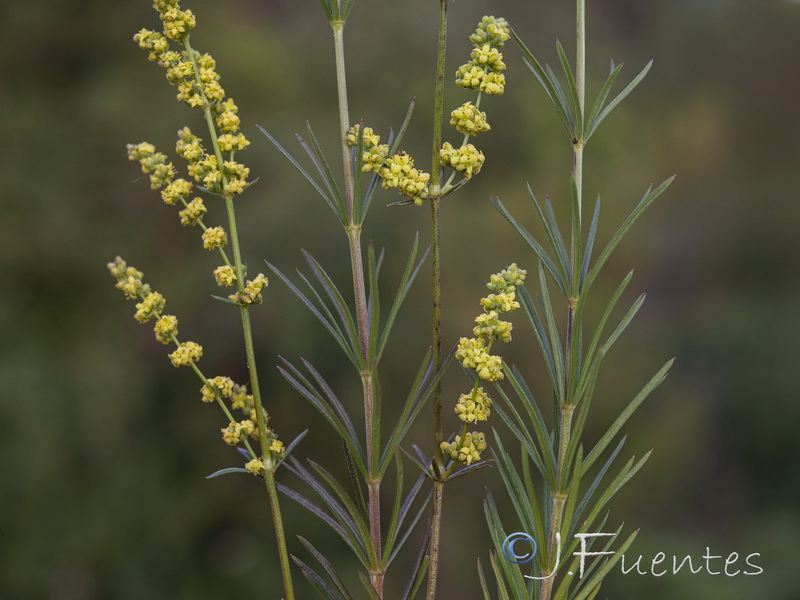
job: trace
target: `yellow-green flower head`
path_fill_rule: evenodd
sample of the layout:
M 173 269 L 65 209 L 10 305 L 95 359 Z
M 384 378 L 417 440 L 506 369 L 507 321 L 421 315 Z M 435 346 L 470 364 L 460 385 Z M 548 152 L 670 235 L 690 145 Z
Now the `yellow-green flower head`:
M 456 359 L 461 361 L 464 367 L 472 369 L 476 371 L 481 379 L 492 381 L 504 378 L 502 370 L 502 361 L 501 357 L 488 354 L 485 345 L 484 339 L 480 337 L 472 338 L 461 337 L 455 353 Z
M 486 421 L 490 415 L 491 400 L 481 386 L 473 393 L 461 395 L 455 409 L 456 413 L 461 420 L 467 423 L 473 423 L 479 421 Z
M 486 119 L 486 113 L 481 111 L 470 102 L 467 102 L 452 112 L 450 124 L 455 126 L 460 133 L 474 135 L 480 132 L 490 130 L 491 128 Z
M 389 148 L 388 144 L 378 144 L 363 153 L 362 158 L 363 163 L 362 170 L 363 172 L 367 172 L 371 171 L 378 172 L 383 165 L 388 154 Z
M 234 285 L 237 280 L 236 271 L 231 265 L 223 265 L 214 270 L 214 276 L 218 285 L 222 287 Z
M 232 391 L 231 400 L 232 408 L 237 409 L 246 414 L 253 412 L 255 407 L 253 395 L 247 394 L 247 389 L 245 385 L 234 384 Z
M 484 16 L 475 33 L 470 36 L 470 40 L 475 44 L 479 46 L 486 44 L 496 47 L 502 47 L 506 41 L 510 38 L 510 28 L 505 18 L 496 18 L 492 16 Z
M 190 10 L 183 11 L 177 8 L 177 2 L 174 7 L 169 8 L 161 13 L 161 19 L 163 23 L 165 36 L 175 41 L 183 42 L 186 36 L 196 25 L 196 20 L 193 14 Z
M 172 336 L 177 336 L 178 332 L 178 322 L 177 317 L 170 315 L 164 315 L 157 320 L 154 329 L 156 339 L 163 344 L 167 344 L 172 340 Z
M 229 445 L 233 446 L 237 445 L 240 441 L 241 436 L 242 432 L 240 424 L 235 422 L 231 422 L 227 428 L 221 429 L 222 435 L 223 440 Z
M 173 181 L 164 188 L 161 191 L 162 198 L 165 203 L 173 206 L 176 202 L 185 200 L 191 193 L 192 189 L 192 184 L 188 181 L 180 178 Z
M 473 144 L 467 144 L 455 149 L 449 142 L 445 142 L 440 151 L 440 161 L 442 165 L 450 167 L 464 174 L 465 178 L 469 179 L 480 171 L 485 159 L 484 154 L 476 149 Z
M 132 161 L 144 161 L 151 158 L 156 152 L 155 146 L 152 144 L 147 142 L 143 142 L 138 144 L 128 144 L 127 147 L 128 158 Z
M 251 437 L 257 438 L 258 436 L 257 428 L 253 421 L 248 419 L 249 420 L 244 420 L 239 423 L 240 429 L 242 434 L 246 436 Z
M 216 122 L 222 133 L 227 133 L 234 134 L 238 132 L 240 124 L 240 119 L 237 114 L 231 111 L 224 111 L 216 117 Z
M 516 287 L 523 284 L 528 271 L 517 268 L 516 263 L 513 263 L 499 273 L 491 275 L 487 288 L 496 293 L 508 293 L 515 292 Z
M 166 77 L 169 82 L 174 85 L 182 81 L 193 78 L 194 74 L 194 68 L 191 62 L 184 60 L 180 60 L 173 63 L 166 69 Z
M 178 6 L 178 0 L 154 0 L 153 4 L 153 8 L 162 13 L 170 9 Z
M 488 70 L 494 72 L 500 72 L 506 69 L 506 66 L 502 59 L 503 57 L 501 52 L 487 43 L 481 46 L 476 46 L 471 53 L 471 58 L 474 65 L 483 67 Z
M 247 177 L 249 177 L 250 169 L 241 164 L 233 161 L 226 161 L 223 166 L 227 181 L 223 189 L 224 193 L 231 195 L 238 193 L 242 193 L 247 186 Z M 245 139 L 245 145 L 250 144 Z M 245 138 L 239 134 L 243 139 Z
M 220 398 L 228 398 L 232 396 L 235 384 L 228 376 L 217 376 L 207 380 L 209 384 L 204 384 L 201 388 L 202 401 L 206 403 L 210 403 L 214 401 L 219 393 Z
M 172 162 L 165 164 L 157 164 L 150 172 L 150 180 L 151 188 L 155 190 L 160 189 L 168 185 L 173 179 L 175 172 Z
M 238 108 L 231 97 L 222 102 L 211 107 L 215 115 L 220 115 L 225 112 L 230 112 L 234 114 L 238 114 Z
M 201 93 L 201 89 L 194 81 L 184 80 L 177 84 L 178 89 L 177 100 L 185 102 L 191 107 L 195 108 L 204 106 L 206 103 Z
M 484 340 L 481 338 L 471 338 L 461 337 L 455 353 L 455 358 L 461 361 L 465 368 L 475 369 L 482 360 L 482 358 L 486 353 Z
M 398 187 L 401 179 L 407 178 L 413 168 L 414 163 L 412 157 L 406 153 L 402 151 L 386 159 L 384 166 L 380 169 L 378 173 L 382 180 L 381 184 L 384 189 L 390 189 Z
M 158 64 L 166 69 L 168 69 L 182 60 L 183 54 L 173 50 L 167 50 L 158 55 Z
M 226 133 L 219 136 L 218 141 L 221 152 L 241 151 L 245 149 L 250 143 L 242 133 L 234 134 Z
M 503 342 L 507 342 L 511 341 L 511 337 L 512 323 L 506 321 L 498 320 L 498 312 L 492 311 L 480 315 L 475 319 L 476 325 L 473 331 L 473 335 L 482 337 L 488 340 L 494 340 Z
M 169 355 L 172 365 L 176 367 L 183 366 L 188 366 L 198 361 L 201 357 L 203 353 L 202 346 L 194 342 L 189 341 L 179 345 L 177 349 Z
M 154 318 L 158 318 L 165 305 L 165 300 L 161 294 L 157 292 L 151 292 L 144 298 L 142 302 L 136 304 L 136 312 L 133 318 L 142 323 L 147 322 Z
M 401 194 L 414 200 L 415 204 L 420 205 L 428 192 L 427 184 L 430 178 L 430 174 L 413 168 L 414 163 L 412 157 L 406 153 L 401 151 L 385 160 L 378 173 L 382 180 L 381 185 L 385 189 L 397 188 Z
M 141 271 L 129 266 L 121 257 L 117 256 L 114 262 L 108 263 L 107 266 L 112 274 L 117 280 L 116 288 L 121 290 L 130 299 L 147 296 L 150 292 L 150 286 L 143 282 L 144 275 Z
M 373 129 L 365 126 L 363 136 L 363 145 L 364 149 L 369 149 L 380 144 L 380 136 L 374 133 Z M 347 130 L 346 139 L 347 145 L 352 147 L 356 146 L 360 130 L 360 125 L 356 124 Z
M 398 191 L 403 195 L 412 199 L 416 205 L 421 205 L 425 196 L 427 196 L 429 191 L 427 184 L 430 178 L 430 174 L 416 169 L 411 169 L 408 177 L 400 179 L 398 187 Z
M 248 462 L 245 466 L 246 470 L 254 475 L 262 475 L 265 471 L 265 465 L 260 459 L 256 458 Z
M 269 447 L 270 452 L 274 459 L 280 460 L 283 457 L 285 450 L 283 443 L 277 439 L 273 439 Z
M 246 281 L 244 288 L 240 291 L 228 297 L 235 302 L 252 305 L 261 303 L 263 299 L 262 293 L 269 283 L 268 279 L 263 273 L 259 273 L 255 279 Z
M 196 162 L 203 158 L 206 153 L 202 145 L 202 140 L 191 132 L 187 126 L 178 131 L 178 140 L 176 144 L 176 150 L 178 154 L 190 163 Z
M 213 104 L 222 101 L 225 96 L 225 92 L 218 81 L 212 81 L 203 84 L 204 93 L 209 102 Z
M 205 249 L 211 250 L 225 246 L 228 241 L 227 235 L 225 231 L 222 227 L 213 227 L 205 230 L 202 235 L 203 245 Z
M 148 50 L 150 53 L 148 57 L 150 61 L 154 61 L 158 60 L 161 54 L 168 50 L 169 43 L 166 37 L 159 33 L 147 29 L 143 29 L 133 37 L 134 41 L 138 44 L 141 49 Z
M 209 189 L 221 180 L 222 175 L 218 168 L 218 163 L 215 156 L 207 154 L 203 154 L 202 158 L 195 160 L 188 165 L 188 171 L 189 175 Z
M 452 459 L 470 465 L 472 462 L 480 460 L 480 452 L 486 449 L 485 436 L 479 432 L 469 432 L 464 435 L 463 441 L 461 436 L 456 436 L 453 443 L 442 442 L 441 446 L 442 450 Z
M 519 308 L 520 304 L 515 299 L 515 291 L 496 294 L 493 294 L 481 299 L 481 304 L 486 312 L 495 311 L 499 313 L 505 313 Z
M 187 204 L 185 208 L 178 212 L 182 225 L 187 226 L 195 226 L 207 211 L 207 210 L 201 197 L 195 197 L 192 201 Z
M 505 76 L 501 73 L 491 71 L 470 62 L 461 66 L 456 73 L 456 84 L 466 88 L 492 95 L 500 95 L 504 93 L 505 80 Z

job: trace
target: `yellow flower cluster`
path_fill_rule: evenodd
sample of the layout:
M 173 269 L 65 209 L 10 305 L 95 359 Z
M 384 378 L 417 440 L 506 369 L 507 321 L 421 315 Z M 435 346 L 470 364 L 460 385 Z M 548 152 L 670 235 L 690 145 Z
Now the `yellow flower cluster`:
M 459 67 L 456 73 L 456 84 L 466 88 L 489 94 L 503 94 L 505 85 L 505 77 L 502 72 L 506 67 L 502 59 L 502 54 L 498 49 L 510 38 L 510 31 L 506 19 L 484 16 L 476 31 L 470 38 L 475 45 L 471 55 L 471 61 Z
M 187 129 L 179 131 L 178 151 L 189 163 L 189 172 L 199 184 L 211 192 L 228 196 L 243 192 L 246 187 L 249 169 L 233 160 L 233 154 L 246 148 L 250 143 L 239 130 L 240 124 L 237 105 L 226 94 L 221 85 L 214 58 L 208 54 L 202 54 L 188 47 L 188 33 L 195 25 L 195 19 L 191 12 L 181 10 L 177 0 L 156 0 L 154 7 L 159 13 L 164 26 L 164 34 L 144 29 L 135 35 L 134 39 L 141 48 L 149 51 L 149 59 L 156 62 L 165 69 L 167 80 L 178 89 L 177 98 L 190 106 L 202 108 L 209 117 L 213 117 L 220 132 L 216 140 L 214 151 L 210 153 L 203 148 L 200 140 Z M 161 166 L 155 163 L 164 155 L 151 157 L 151 180 L 157 189 L 167 186 L 172 180 L 172 165 L 167 163 L 165 157 Z M 176 188 L 169 188 L 164 193 L 164 201 L 173 205 L 179 198 L 184 203 L 191 190 L 182 179 Z M 180 215 L 183 224 L 195 224 L 198 219 L 198 206 L 195 202 L 194 211 Z M 181 50 L 170 50 L 170 40 L 180 43 Z M 218 153 L 230 154 L 229 160 L 218 160 Z
M 252 420 L 244 420 L 240 422 L 231 422 L 228 427 L 221 430 L 223 439 L 229 445 L 234 446 L 247 437 L 258 438 L 258 430 Z
M 210 250 L 223 247 L 227 244 L 228 240 L 227 234 L 223 228 L 218 226 L 206 229 L 202 235 L 203 245 L 205 249 Z
M 172 365 L 176 367 L 183 366 L 188 366 L 198 361 L 204 352 L 202 346 L 194 342 L 189 341 L 184 343 L 179 344 L 177 349 L 169 355 Z
M 476 149 L 473 144 L 467 144 L 455 149 L 449 142 L 445 142 L 440 150 L 440 161 L 443 166 L 448 166 L 458 171 L 463 173 L 465 178 L 469 179 L 480 171 L 485 159 L 484 154 Z
M 486 421 L 490 415 L 491 399 L 485 392 L 482 387 L 478 387 L 470 394 L 462 394 L 455 408 L 455 411 L 459 418 L 466 423 L 471 423 L 479 421 Z
M 133 318 L 142 323 L 146 323 L 154 318 L 158 318 L 165 305 L 165 299 L 159 292 L 151 292 L 145 296 L 142 302 L 136 304 L 136 312 Z
M 201 388 L 202 401 L 206 403 L 210 403 L 214 401 L 218 395 L 222 398 L 230 398 L 233 393 L 234 383 L 231 378 L 224 376 L 217 376 L 208 380 Z
M 470 465 L 472 462 L 480 460 L 480 453 L 487 448 L 484 433 L 476 431 L 474 432 L 468 432 L 463 435 L 456 435 L 454 441 L 450 443 L 446 442 L 442 442 L 441 447 L 444 453 L 454 460 Z
M 214 270 L 214 276 L 218 285 L 222 287 L 231 286 L 235 284 L 237 278 L 235 269 L 230 265 L 223 265 Z
M 167 344 L 172 341 L 173 336 L 178 336 L 178 324 L 177 317 L 170 315 L 163 315 L 156 323 L 154 329 L 156 339 L 163 344 Z
M 402 151 L 388 157 L 389 148 L 387 144 L 380 144 L 380 137 L 370 127 L 365 127 L 362 137 L 363 142 L 361 150 L 362 154 L 362 172 L 374 171 L 380 176 L 383 189 L 397 189 L 400 194 L 412 200 L 417 205 L 421 205 L 424 199 L 429 194 L 428 185 L 430 174 L 419 170 L 414 167 L 414 159 L 409 155 Z M 346 138 L 348 145 L 353 146 L 357 144 L 361 125 L 355 125 L 348 130 Z
M 467 424 L 488 420 L 492 400 L 479 384 L 479 380 L 496 381 L 504 377 L 502 358 L 490 354 L 492 344 L 496 341 L 507 342 L 511 340 L 512 323 L 498 319 L 499 315 L 517 309 L 520 305 L 515 299 L 515 287 L 522 284 L 527 273 L 514 263 L 498 273 L 492 275 L 487 286 L 493 293 L 480 301 L 484 312 L 475 319 L 476 325 L 473 330 L 473 338 L 461 337 L 454 355 L 465 368 L 474 370 L 478 377 L 470 394 L 461 395 L 455 407 L 455 412 L 464 424 L 461 436 L 456 436 L 453 442 L 443 442 L 440 447 L 445 454 L 455 460 L 469 464 L 480 459 L 480 452 L 486 448 L 484 435 L 479 432 L 467 432 Z
M 252 305 L 259 304 L 263 301 L 262 291 L 268 286 L 269 280 L 263 273 L 259 273 L 254 280 L 247 280 L 242 290 L 230 295 L 229 299 L 240 304 Z
M 487 121 L 486 113 L 481 111 L 470 102 L 466 102 L 461 106 L 451 112 L 451 119 L 450 124 L 455 126 L 458 131 L 466 135 L 475 135 L 480 132 L 490 130 L 491 128 Z

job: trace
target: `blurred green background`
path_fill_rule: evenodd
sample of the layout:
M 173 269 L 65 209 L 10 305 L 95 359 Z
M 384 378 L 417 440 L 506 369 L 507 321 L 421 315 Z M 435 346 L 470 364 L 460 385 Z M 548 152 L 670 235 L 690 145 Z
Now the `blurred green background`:
M 106 273 L 105 264 L 119 253 L 141 270 L 180 318 L 182 334 L 205 345 L 204 370 L 244 379 L 243 352 L 237 314 L 211 299 L 215 259 L 200 247 L 198 231 L 183 228 L 125 156 L 125 143 L 147 140 L 170 152 L 176 130 L 186 124 L 201 131 L 199 113 L 177 103 L 162 73 L 130 39 L 137 29 L 159 25 L 148 1 L 43 0 L 0 5 L 0 118 L 2 201 L 0 208 L 0 382 L 0 599 L 9 600 L 280 598 L 274 543 L 263 490 L 251 477 L 203 478 L 240 460 L 219 438 L 222 416 L 201 402 L 191 371 L 174 369 Z M 800 222 L 800 4 L 786 0 L 589 1 L 589 87 L 596 91 L 613 56 L 629 80 L 651 57 L 655 66 L 643 85 L 606 121 L 586 151 L 586 198 L 603 195 L 600 235 L 606 240 L 648 186 L 678 172 L 679 178 L 623 242 L 604 273 L 607 295 L 630 268 L 637 269 L 627 300 L 646 290 L 648 299 L 634 324 L 607 359 L 588 436 L 596 436 L 665 359 L 678 356 L 671 376 L 629 423 L 626 452 L 638 455 L 656 449 L 648 465 L 616 499 L 609 522 L 642 531 L 629 555 L 760 553 L 760 577 L 610 575 L 601 598 L 797 599 L 800 517 L 798 366 Z M 237 202 L 246 258 L 254 272 L 265 258 L 288 272 L 302 264 L 301 247 L 319 257 L 346 290 L 348 283 L 346 240 L 326 206 L 254 127 L 260 123 L 298 153 L 292 135 L 310 121 L 330 156 L 337 152 L 332 37 L 315 0 L 184 0 L 199 18 L 193 44 L 216 57 L 224 86 L 237 102 L 251 146 L 242 157 L 260 182 Z M 483 101 L 493 129 L 478 140 L 488 159 L 483 174 L 443 206 L 445 336 L 449 344 L 469 330 L 488 276 L 512 261 L 535 270 L 534 256 L 487 201 L 494 194 L 538 233 L 524 190 L 528 181 L 540 198 L 549 195 L 562 216 L 568 190 L 570 152 L 554 113 L 513 46 L 506 46 L 508 93 Z M 351 114 L 383 132 L 398 126 L 412 96 L 418 107 L 405 146 L 425 166 L 431 120 L 437 2 L 430 0 L 358 0 L 347 31 Z M 284 382 L 274 367 L 280 356 L 311 359 L 355 410 L 359 404 L 357 380 L 322 329 L 275 278 L 266 303 L 255 311 L 257 350 L 274 426 L 285 441 L 310 428 L 298 452 L 340 472 L 337 441 L 324 421 Z M 478 598 L 475 560 L 486 560 L 490 546 L 481 510 L 486 487 L 509 509 L 498 474 L 489 469 L 447 487 L 441 598 Z M 483 14 L 505 15 L 541 59 L 554 63 L 556 37 L 572 52 L 574 3 L 512 0 L 452 4 L 447 74 L 467 60 L 469 35 Z M 382 367 L 388 419 L 394 414 L 428 345 L 428 277 L 423 274 L 408 300 Z M 384 290 L 392 291 L 416 231 L 428 244 L 428 210 L 384 207 L 396 197 L 380 191 L 367 223 L 367 237 L 386 250 Z M 304 534 L 348 568 L 346 548 L 303 510 L 284 502 L 292 552 L 307 557 L 292 535 Z M 509 355 L 543 391 L 546 376 L 521 313 Z M 446 105 L 450 110 L 471 97 L 448 78 Z M 454 402 L 466 382 L 455 369 L 446 381 L 446 397 Z M 410 439 L 430 450 L 429 410 Z M 390 580 L 390 599 L 404 583 L 404 561 Z M 302 582 L 300 598 L 315 597 Z

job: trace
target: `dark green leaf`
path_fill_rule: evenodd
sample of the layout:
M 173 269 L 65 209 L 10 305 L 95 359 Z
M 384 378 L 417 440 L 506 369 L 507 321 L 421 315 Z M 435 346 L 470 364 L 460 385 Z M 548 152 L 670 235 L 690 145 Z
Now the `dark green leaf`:
M 216 471 L 205 478 L 208 479 L 219 477 L 219 476 L 234 473 L 242 473 L 249 474 L 249 471 L 243 468 L 227 468 Z
M 592 123 L 591 128 L 589 132 L 589 136 L 593 134 L 596 129 L 599 125 L 624 98 L 639 84 L 649 71 L 653 63 L 652 59 L 645 67 L 620 93 L 600 112 Z

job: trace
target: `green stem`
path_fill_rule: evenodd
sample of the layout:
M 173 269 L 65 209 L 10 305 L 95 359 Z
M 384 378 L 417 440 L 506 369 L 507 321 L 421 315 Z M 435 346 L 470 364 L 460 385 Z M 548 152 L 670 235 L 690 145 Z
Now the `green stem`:
M 347 131 L 350 127 L 349 107 L 347 95 L 344 49 L 344 21 L 331 21 L 334 39 L 338 102 L 339 108 L 340 132 L 345 189 L 346 204 L 349 222 L 352 226 L 355 218 L 354 211 L 354 177 L 349 148 L 347 144 Z
M 557 427 L 558 450 L 556 469 L 556 488 L 552 492 L 550 525 L 547 546 L 547 564 L 553 566 L 554 555 L 557 550 L 556 534 L 561 531 L 563 524 L 563 517 L 569 483 L 564 476 L 573 457 L 568 456 L 574 410 L 571 386 L 573 379 L 571 373 L 573 368 L 572 359 L 575 332 L 580 330 L 580 323 L 576 321 L 577 308 L 580 301 L 579 293 L 580 277 L 578 266 L 580 262 L 580 251 L 582 240 L 582 198 L 583 176 L 583 152 L 586 140 L 575 138 L 573 142 L 572 180 L 575 187 L 576 197 L 573 207 L 572 245 L 569 295 L 566 299 L 568 306 L 566 340 L 564 352 L 565 366 L 565 395 L 564 402 L 559 404 Z M 579 100 L 580 120 L 582 123 L 585 103 L 585 72 L 586 68 L 585 35 L 585 0 L 577 0 L 577 20 L 576 84 Z M 555 582 L 555 576 L 542 581 L 538 600 L 550 600 Z M 580 477 L 580 472 L 573 472 L 572 477 Z M 552 571 L 543 574 L 551 575 Z
M 371 540 L 376 561 L 370 570 L 371 583 L 379 598 L 383 598 L 383 583 L 385 570 L 382 564 L 382 549 L 380 495 L 381 478 L 376 474 L 379 462 L 378 434 L 379 428 L 376 417 L 375 369 L 370 356 L 369 336 L 369 322 L 361 240 L 361 224 L 356 222 L 355 207 L 355 176 L 346 139 L 350 123 L 347 93 L 343 35 L 344 21 L 332 21 L 334 39 L 342 155 L 348 223 L 345 227 L 348 236 L 356 311 L 357 327 L 362 360 L 360 372 L 363 392 L 368 470 L 368 508 Z
M 290 567 L 290 563 L 286 543 L 283 524 L 278 497 L 277 491 L 274 479 L 274 470 L 266 470 L 265 477 L 266 486 L 270 502 L 273 519 L 275 524 L 276 534 L 282 578 L 284 583 L 284 589 L 286 596 L 285 600 L 294 600 L 294 593 Z
M 441 300 L 441 259 L 440 202 L 441 198 L 439 153 L 442 143 L 442 128 L 446 48 L 447 14 L 447 0 L 440 0 L 440 13 L 438 39 L 432 148 L 431 187 L 432 251 L 432 305 L 433 319 L 432 328 L 433 364 L 434 372 L 438 373 L 442 366 L 442 323 Z M 437 586 L 443 505 L 444 481 L 435 480 L 434 485 L 433 508 L 431 527 L 428 576 L 427 600 L 435 600 Z M 435 472 L 441 474 L 443 463 L 441 444 L 443 440 L 442 415 L 442 389 L 440 381 L 434 389 L 434 452 Z
M 440 180 L 439 151 L 442 144 L 442 125 L 444 90 L 447 19 L 447 0 L 440 0 L 440 13 L 438 37 L 437 58 L 435 89 L 434 117 L 433 126 L 431 181 L 430 189 L 432 197 L 439 195 Z
M 262 461 L 267 461 L 270 456 L 269 443 L 267 436 L 267 416 L 263 407 L 258 377 L 249 311 L 248 306 L 241 306 L 240 310 L 251 390 L 254 400 Z M 286 596 L 285 600 L 294 600 L 293 584 L 289 567 L 285 536 L 273 480 L 271 489 L 268 481 L 267 486 L 273 517 L 280 558 L 284 591 Z M 183 43 L 193 67 L 197 87 L 204 99 L 203 110 L 210 137 L 222 179 L 223 190 L 227 182 L 223 166 L 224 162 L 218 141 L 216 128 L 200 77 L 194 52 L 187 37 Z M 237 279 L 237 290 L 242 293 L 245 285 L 244 271 L 233 202 L 231 194 L 224 194 L 224 199 Z M 274 478 L 274 471 L 267 468 L 267 478 Z

